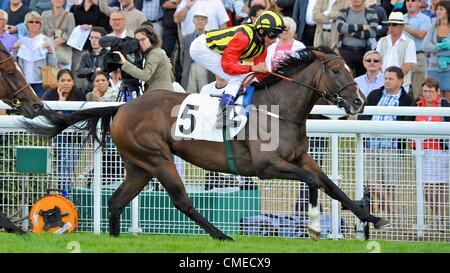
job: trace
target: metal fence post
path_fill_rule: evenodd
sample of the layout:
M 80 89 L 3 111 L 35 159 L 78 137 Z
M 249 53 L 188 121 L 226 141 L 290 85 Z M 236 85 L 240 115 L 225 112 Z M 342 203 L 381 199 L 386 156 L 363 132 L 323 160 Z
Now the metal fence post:
M 134 233 L 142 233 L 143 231 L 139 226 L 139 195 L 137 195 L 132 201 L 131 207 L 132 211 L 131 219 L 132 223 L 131 227 L 129 230 L 129 232 Z
M 343 179 L 339 174 L 339 138 L 338 134 L 334 133 L 331 136 L 331 175 L 329 178 L 339 187 L 339 180 Z M 331 206 L 331 233 L 328 237 L 332 239 L 340 239 L 344 237 L 340 232 L 340 216 L 339 209 L 340 205 L 338 201 L 333 199 Z M 334 116 L 332 119 L 336 120 L 339 118 Z
M 416 222 L 417 220 L 416 227 L 418 236 L 424 236 L 424 230 L 425 226 L 424 221 L 424 202 L 423 197 L 424 199 L 423 188 L 422 162 L 423 156 L 422 143 L 422 139 L 415 139 L 416 145 L 415 155 L 416 159 Z
M 94 234 L 100 234 L 101 230 L 101 191 L 102 159 L 102 150 L 99 143 L 94 139 L 94 170 L 93 193 L 93 214 Z M 101 132 L 100 131 L 100 123 L 97 124 L 97 133 Z
M 364 144 L 362 134 L 358 133 L 356 136 L 356 142 L 355 169 L 356 167 L 355 174 L 356 183 L 355 186 L 355 190 L 356 200 L 360 200 L 363 198 L 364 190 Z M 357 239 L 362 239 L 364 231 L 363 230 L 363 224 L 358 218 L 356 228 L 356 235 Z

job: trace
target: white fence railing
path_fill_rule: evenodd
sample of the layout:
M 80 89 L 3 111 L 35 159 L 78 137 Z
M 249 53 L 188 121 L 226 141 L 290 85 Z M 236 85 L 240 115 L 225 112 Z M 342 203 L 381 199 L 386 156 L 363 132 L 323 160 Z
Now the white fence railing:
M 392 223 L 391 229 L 374 232 L 374 237 L 392 240 L 415 240 L 450 241 L 449 164 L 449 150 L 442 150 L 436 162 L 448 162 L 444 165 L 423 164 L 430 157 L 422 147 L 423 139 L 440 139 L 445 146 L 450 140 L 450 127 L 446 123 L 416 122 L 384 122 L 360 121 L 308 120 L 307 127 L 310 144 L 310 153 L 321 166 L 327 175 L 353 199 L 361 199 L 364 186 L 369 186 L 372 195 L 373 213 L 389 219 Z M 0 116 L 0 148 L 3 177 L 0 193 L 3 205 L 10 216 L 20 210 L 24 215 L 27 206 L 45 193 L 45 189 L 60 184 L 61 176 L 58 172 L 64 158 L 63 150 L 67 150 L 64 141 L 70 139 L 72 151 L 78 149 L 74 165 L 74 179 L 71 194 L 80 214 L 80 230 L 99 232 L 107 230 L 107 198 L 123 179 L 123 166 L 112 144 L 104 152 L 91 143 L 84 147 L 78 146 L 78 133 L 67 130 L 64 137 L 47 141 L 17 127 L 17 116 Z M 190 195 L 202 214 L 229 234 L 270 235 L 297 237 L 305 236 L 305 228 L 301 218 L 296 218 L 301 212 L 301 203 L 307 202 L 303 189 L 297 182 L 276 180 L 264 181 L 255 178 L 229 177 L 216 174 L 212 175 L 188 163 L 176 159 L 177 166 Z M 142 194 L 124 212 L 122 218 L 122 231 L 157 233 L 203 233 L 200 229 L 173 209 L 164 191 L 158 190 L 158 185 L 151 182 Z M 339 210 L 339 204 L 321 193 L 322 213 L 324 220 L 323 236 L 331 238 L 354 238 L 361 230 L 353 230 L 358 223 L 351 213 Z M 53 172 L 45 175 L 25 175 L 15 173 L 15 146 L 40 146 L 51 147 Z M 403 107 L 365 107 L 365 114 L 429 115 L 450 116 L 450 109 Z M 80 102 L 46 102 L 51 109 L 77 110 L 81 108 Z M 312 113 L 336 116 L 343 115 L 343 111 L 333 106 L 315 106 Z M 370 141 L 389 141 L 394 138 L 399 147 L 375 150 L 367 147 Z M 425 171 L 430 174 L 447 172 L 446 180 L 431 183 L 423 180 Z M 287 220 L 284 225 L 278 223 L 271 227 L 262 225 L 263 217 L 269 215 L 270 221 Z M 82 108 L 114 105 L 115 103 L 85 103 Z M 224 189 L 211 188 L 213 184 L 229 183 L 229 187 Z

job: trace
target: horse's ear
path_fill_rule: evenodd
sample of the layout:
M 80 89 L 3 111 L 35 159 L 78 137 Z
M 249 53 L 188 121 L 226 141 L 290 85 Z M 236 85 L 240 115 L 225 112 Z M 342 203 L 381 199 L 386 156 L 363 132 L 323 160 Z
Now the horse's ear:
M 324 59 L 326 54 L 320 51 L 316 50 L 312 50 L 312 53 L 318 58 L 322 60 Z
M 341 56 L 340 53 L 339 49 L 336 45 L 333 49 L 334 52 L 339 56 Z

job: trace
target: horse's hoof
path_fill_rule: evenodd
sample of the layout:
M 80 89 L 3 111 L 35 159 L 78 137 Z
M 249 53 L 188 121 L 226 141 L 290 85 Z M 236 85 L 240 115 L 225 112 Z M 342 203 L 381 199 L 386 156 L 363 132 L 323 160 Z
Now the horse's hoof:
M 320 238 L 320 230 L 318 231 L 313 229 L 312 227 L 308 226 L 307 230 L 309 238 L 314 239 L 312 240 L 318 241 Z
M 374 224 L 375 229 L 384 229 L 390 226 L 391 225 L 389 221 L 386 220 L 381 218 L 380 220 L 379 220 L 375 223 Z
M 222 235 L 214 238 L 222 241 L 234 241 L 233 238 L 230 237 L 226 235 Z
M 29 233 L 21 229 L 19 229 L 13 232 L 17 235 L 18 235 L 25 236 L 23 235 L 28 235 Z

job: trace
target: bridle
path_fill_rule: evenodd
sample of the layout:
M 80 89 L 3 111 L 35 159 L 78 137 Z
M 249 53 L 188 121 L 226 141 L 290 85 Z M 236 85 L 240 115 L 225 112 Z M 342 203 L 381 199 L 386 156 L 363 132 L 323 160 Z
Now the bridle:
M 274 72 L 269 72 L 269 74 L 302 86 L 312 90 L 319 93 L 323 97 L 332 103 L 338 105 L 345 100 L 339 95 L 343 90 L 354 85 L 358 85 L 354 81 L 348 84 L 341 87 L 336 91 L 331 91 L 327 89 L 323 90 L 294 80 L 293 79 L 279 74 Z M 323 74 L 324 74 L 327 63 L 333 60 L 338 59 L 344 59 L 340 56 L 332 56 L 324 60 L 321 60 L 321 71 L 318 76 L 315 77 L 318 79 L 313 81 L 315 86 L 319 86 Z
M 28 82 L 26 85 L 20 88 L 11 95 L 11 93 L 8 93 L 8 98 L 4 99 L 2 99 L 6 102 L 10 102 L 11 106 L 16 109 L 22 106 L 22 101 L 18 98 L 17 97 L 20 93 L 28 87 L 32 88 Z M 8 78 L 3 76 L 4 71 L 0 71 L 0 80 L 5 88 L 7 86 L 11 87 L 11 85 L 7 79 Z M 6 51 L 0 48 L 0 52 L 1 52 L 8 56 L 8 57 L 0 61 L 0 65 L 8 61 L 13 60 L 13 57 Z

